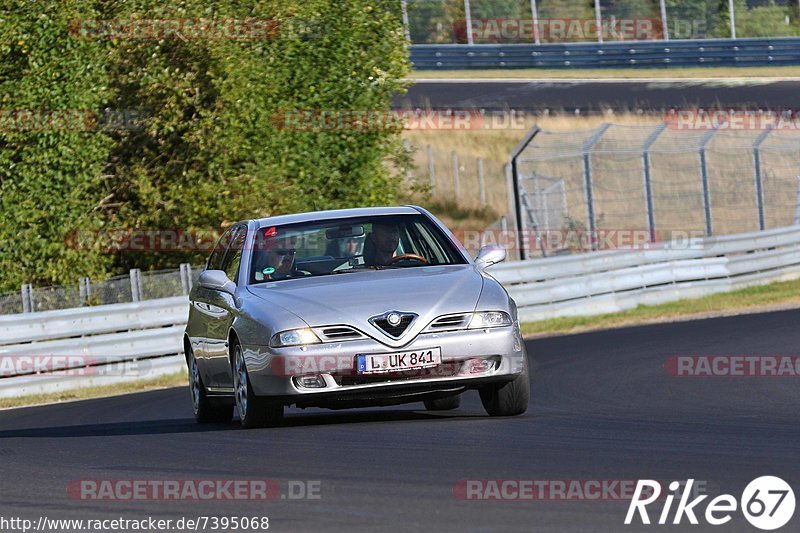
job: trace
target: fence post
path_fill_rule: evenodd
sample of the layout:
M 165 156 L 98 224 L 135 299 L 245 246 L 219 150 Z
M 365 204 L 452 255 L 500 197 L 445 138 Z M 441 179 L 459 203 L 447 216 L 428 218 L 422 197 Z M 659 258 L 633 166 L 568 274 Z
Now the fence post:
M 666 0 L 660 0 L 661 21 L 662 25 L 663 33 L 663 40 L 668 41 L 670 38 L 668 25 L 666 5 Z
M 410 30 L 410 26 L 407 5 L 407 0 L 401 0 L 401 4 L 402 18 L 406 42 L 410 44 L 411 43 Z
M 452 150 L 451 154 L 451 158 L 453 174 L 453 179 L 454 195 L 456 204 L 458 204 L 460 200 L 460 190 L 459 167 L 458 156 L 456 152 Z
M 470 0 L 464 0 L 464 6 L 466 23 L 467 33 L 467 37 L 468 45 L 474 45 L 474 40 L 471 21 L 472 23 L 471 11 Z
M 130 269 L 130 279 L 132 298 L 132 302 L 137 302 L 142 301 L 142 289 L 141 274 L 140 269 Z
M 753 151 L 754 173 L 756 201 L 757 206 L 759 230 L 763 231 L 765 227 L 764 198 L 763 189 L 763 182 L 761 173 L 760 154 L 760 149 L 761 145 L 773 129 L 769 127 L 757 137 L 753 144 Z
M 654 202 L 652 186 L 649 150 L 654 143 L 667 126 L 665 121 L 655 129 L 645 141 L 642 147 L 642 159 L 644 186 L 645 206 L 648 228 L 649 242 L 655 242 L 655 231 Z
M 606 131 L 610 128 L 611 124 L 605 123 L 599 127 L 597 131 L 583 144 L 583 163 L 584 185 L 585 200 L 587 205 L 587 215 L 589 236 L 591 241 L 591 246 L 592 250 L 596 250 L 596 218 L 594 208 L 594 203 L 591 170 L 590 151 Z
M 800 174 L 797 177 L 797 186 L 796 207 L 794 221 L 793 221 L 795 225 L 800 225 Z
M 29 284 L 23 284 L 21 287 L 21 296 L 23 308 L 23 313 L 30 313 L 34 312 L 34 303 L 33 299 L 32 286 Z
M 180 270 L 181 280 L 183 290 L 183 294 L 188 295 L 192 288 L 192 276 L 191 265 L 183 262 L 180 266 Z
M 598 33 L 598 43 L 603 43 L 603 30 L 601 14 L 601 9 L 600 0 L 594 0 L 595 13 L 597 33 Z
M 736 30 L 735 17 L 734 0 L 728 0 L 729 10 L 729 25 L 731 33 L 731 38 L 736 40 Z
M 532 18 L 533 20 L 534 41 L 537 45 L 541 44 L 538 13 L 537 0 L 530 0 Z
M 426 148 L 428 167 L 429 178 L 430 178 L 431 193 L 435 195 L 436 186 L 436 182 L 435 167 L 433 157 L 432 148 L 429 143 Z
M 486 207 L 486 194 L 485 187 L 484 166 L 482 158 L 477 158 L 477 169 L 478 173 L 479 189 L 480 207 L 482 208 Z
M 708 238 L 713 235 L 713 224 L 710 195 L 710 190 L 708 176 L 708 170 L 706 154 L 706 147 L 717 131 L 715 127 L 703 136 L 700 142 L 699 152 L 700 162 L 702 194 L 702 198 L 704 211 L 705 227 L 705 234 Z
M 81 304 L 84 305 L 88 303 L 91 297 L 91 283 L 90 278 L 84 277 L 79 279 L 79 292 Z

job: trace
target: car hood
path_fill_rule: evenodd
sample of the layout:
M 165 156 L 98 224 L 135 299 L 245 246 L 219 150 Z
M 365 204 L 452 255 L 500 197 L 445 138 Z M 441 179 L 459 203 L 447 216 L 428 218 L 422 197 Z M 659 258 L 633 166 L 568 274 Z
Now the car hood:
M 345 324 L 351 325 L 388 346 L 399 347 L 409 343 L 435 318 L 443 314 L 471 312 L 475 309 L 483 287 L 483 278 L 473 265 L 452 265 L 367 271 L 281 281 L 248 286 L 248 291 L 262 300 L 287 309 L 300 317 L 312 327 Z M 391 311 L 416 313 L 419 317 L 399 339 L 394 339 L 370 323 L 368 319 Z

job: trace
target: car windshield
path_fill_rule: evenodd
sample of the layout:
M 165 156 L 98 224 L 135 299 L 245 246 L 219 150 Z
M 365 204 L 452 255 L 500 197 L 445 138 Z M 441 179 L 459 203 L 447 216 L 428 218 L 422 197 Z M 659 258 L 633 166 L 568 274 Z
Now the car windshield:
M 384 215 L 369 217 L 325 220 L 287 225 L 262 227 L 257 232 L 254 242 L 250 281 L 252 283 L 373 270 L 422 267 L 436 265 L 466 264 L 465 260 L 439 228 L 423 215 L 406 215 L 392 216 Z

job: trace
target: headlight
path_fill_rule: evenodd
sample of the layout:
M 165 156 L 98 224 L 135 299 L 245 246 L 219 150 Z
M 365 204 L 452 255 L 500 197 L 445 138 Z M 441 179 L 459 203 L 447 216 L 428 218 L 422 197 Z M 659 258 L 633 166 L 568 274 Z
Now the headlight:
M 474 313 L 469 324 L 469 329 L 489 328 L 492 327 L 508 326 L 513 325 L 509 314 L 501 311 L 490 311 L 488 312 L 484 312 Z
M 311 329 L 304 328 L 306 329 L 297 329 L 280 332 L 274 335 L 271 340 L 271 346 L 276 347 L 282 347 L 304 345 L 320 343 L 321 341 Z

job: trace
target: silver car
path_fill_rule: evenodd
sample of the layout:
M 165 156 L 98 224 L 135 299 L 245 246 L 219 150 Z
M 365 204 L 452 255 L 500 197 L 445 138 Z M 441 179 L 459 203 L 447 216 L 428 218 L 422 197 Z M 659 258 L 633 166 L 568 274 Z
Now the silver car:
M 417 206 L 338 210 L 280 216 L 235 223 L 220 239 L 190 296 L 190 311 L 184 339 L 194 413 L 199 422 L 231 421 L 234 405 L 242 425 L 249 428 L 280 423 L 285 406 L 340 408 L 393 405 L 421 401 L 429 411 L 458 408 L 462 391 L 477 388 L 486 411 L 495 417 L 525 413 L 530 393 L 527 356 L 520 332 L 515 303 L 485 268 L 506 259 L 503 248 L 483 247 L 475 261 L 446 227 L 430 213 Z

